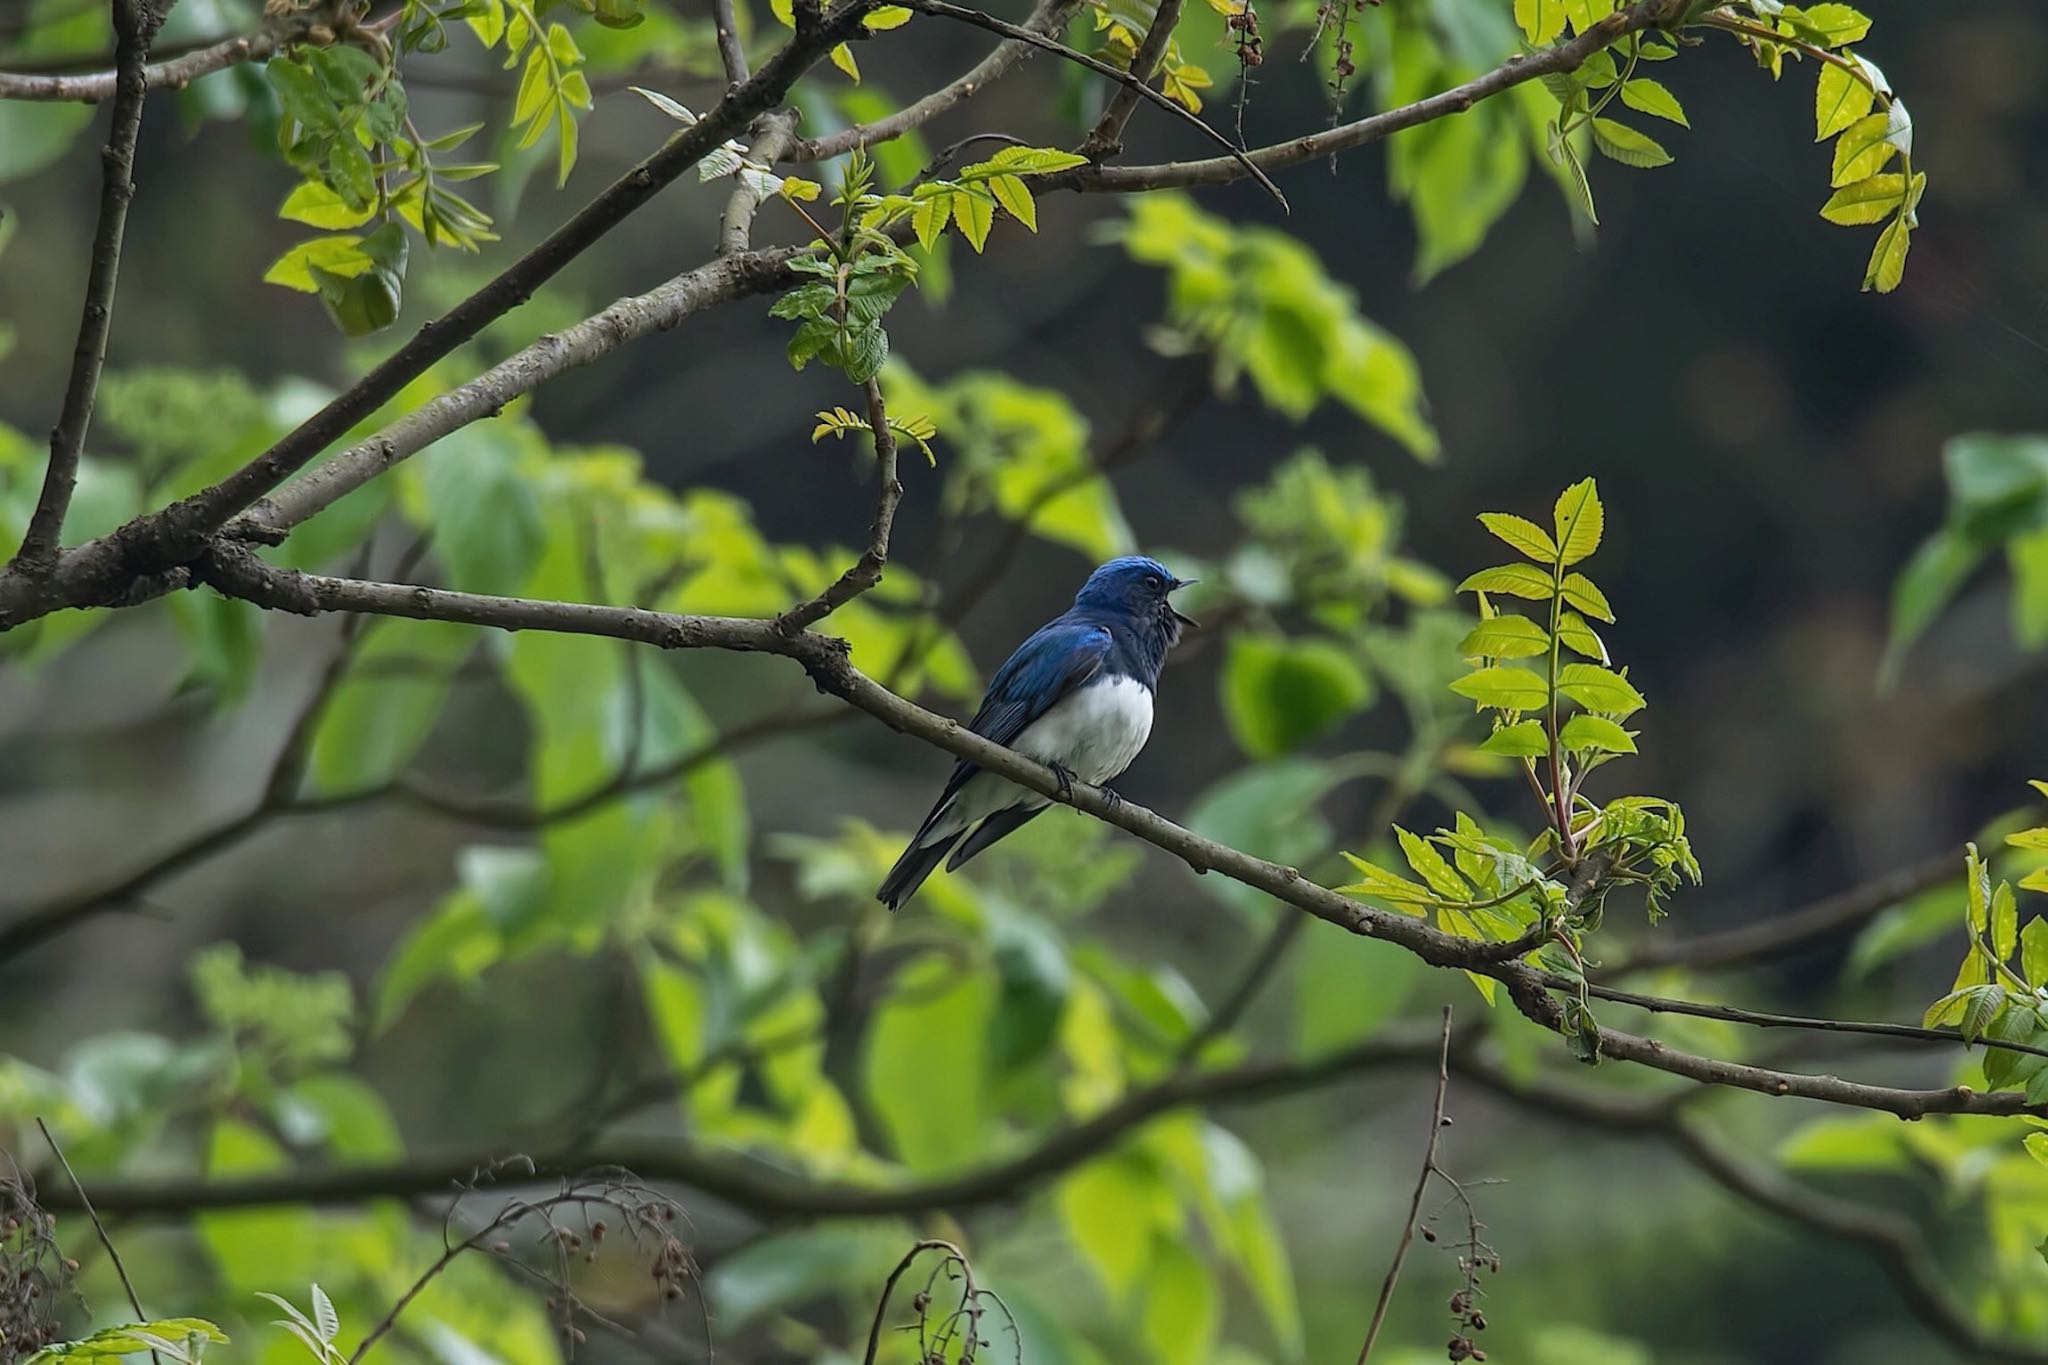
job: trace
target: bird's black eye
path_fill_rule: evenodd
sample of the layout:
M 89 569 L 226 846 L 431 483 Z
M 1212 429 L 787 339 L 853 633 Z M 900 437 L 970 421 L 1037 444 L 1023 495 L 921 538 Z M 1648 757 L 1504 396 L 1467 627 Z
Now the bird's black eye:
M 1156 591 L 1163 587 L 1162 579 L 1158 575 L 1148 575 L 1145 581 L 1148 588 Z

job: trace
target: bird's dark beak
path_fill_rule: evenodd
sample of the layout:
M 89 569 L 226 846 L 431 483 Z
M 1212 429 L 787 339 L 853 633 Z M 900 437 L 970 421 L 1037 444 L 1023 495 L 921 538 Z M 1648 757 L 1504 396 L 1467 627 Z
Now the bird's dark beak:
M 1191 628 L 1200 628 L 1200 623 L 1194 619 L 1184 614 L 1169 603 L 1169 610 L 1172 616 L 1182 625 Z M 1176 579 L 1169 592 L 1191 585 L 1199 581 L 1192 579 Z

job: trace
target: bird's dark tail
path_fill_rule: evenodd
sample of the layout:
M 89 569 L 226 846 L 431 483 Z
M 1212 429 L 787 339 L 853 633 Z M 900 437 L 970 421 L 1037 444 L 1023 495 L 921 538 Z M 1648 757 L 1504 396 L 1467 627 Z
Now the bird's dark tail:
M 892 868 L 878 890 L 877 899 L 893 912 L 910 898 L 939 865 L 960 837 L 959 832 L 922 844 L 914 839 Z

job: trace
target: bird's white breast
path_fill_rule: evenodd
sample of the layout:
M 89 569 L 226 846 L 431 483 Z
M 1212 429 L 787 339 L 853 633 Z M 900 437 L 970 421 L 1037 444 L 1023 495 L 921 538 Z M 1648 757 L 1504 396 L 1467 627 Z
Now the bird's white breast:
M 1065 696 L 1037 720 L 1023 730 L 1011 747 L 1043 762 L 1064 765 L 1085 782 L 1103 784 L 1126 769 L 1146 743 L 1153 720 L 1153 693 L 1133 677 L 1120 676 L 1095 681 Z

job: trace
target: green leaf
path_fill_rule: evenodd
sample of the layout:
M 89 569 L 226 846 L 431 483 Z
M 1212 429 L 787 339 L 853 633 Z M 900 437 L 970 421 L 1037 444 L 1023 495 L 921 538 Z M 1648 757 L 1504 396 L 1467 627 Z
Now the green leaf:
M 1971 988 L 1964 992 L 1964 1005 L 1957 1027 L 1963 1038 L 1974 1041 L 1981 1038 L 1994 1019 L 2005 1009 L 2008 1003 L 2007 993 L 2003 987 L 1994 983 Z
M 1829 2 L 1788 9 L 1785 18 L 1798 31 L 1832 48 L 1845 46 L 1863 40 L 1872 25 L 1868 17 L 1848 4 Z
M 1881 221 L 1901 208 L 1906 192 L 1906 182 L 1903 173 L 1874 175 L 1836 190 L 1821 208 L 1820 215 L 1829 222 L 1847 226 L 1863 225 Z
M 1890 140 L 1891 120 L 1887 113 L 1880 111 L 1859 119 L 1842 132 L 1834 149 L 1830 185 L 1839 187 L 1865 179 L 1879 172 L 1899 148 Z
M 1036 232 L 1037 228 L 1034 198 L 1022 179 L 1016 174 L 1002 174 L 991 177 L 985 184 L 1002 207 L 1031 231 Z
M 1185 1237 L 1159 1229 L 1153 1235 L 1151 1266 L 1145 1281 L 1145 1302 L 1141 1317 L 1141 1335 L 1157 1362 L 1209 1362 L 1223 1311 L 1209 1267 Z
M 284 202 L 279 211 L 280 218 L 324 229 L 341 229 L 357 227 L 368 221 L 375 213 L 372 205 L 352 208 L 330 187 L 320 182 L 308 181 L 297 186 Z
M 1063 1226 L 1080 1260 L 1087 1266 L 1113 1306 L 1126 1304 L 1145 1276 L 1151 1259 L 1153 1227 L 1163 1220 L 1178 1218 L 1174 1199 L 1154 1166 L 1133 1154 L 1115 1154 L 1083 1165 L 1058 1183 L 1053 1196 Z
M 269 267 L 262 277 L 263 281 L 307 293 L 316 293 L 320 286 L 313 272 L 317 270 L 344 277 L 362 273 L 374 267 L 371 258 L 361 249 L 362 237 L 354 234 L 339 234 L 311 239 L 288 250 Z
M 1563 33 L 1566 20 L 1566 0 L 1514 0 L 1513 8 L 1515 20 L 1529 43 L 1536 46 L 1546 46 L 1554 41 Z
M 1561 594 L 1567 602 L 1589 615 L 1604 622 L 1612 623 L 1615 619 L 1611 606 L 1599 588 L 1583 574 L 1573 573 L 1566 576 L 1560 588 Z
M 871 1104 L 895 1154 L 912 1170 L 926 1173 L 968 1167 L 987 1150 L 987 1041 L 994 1003 L 986 975 L 958 972 L 944 957 L 928 953 L 898 975 L 896 989 L 883 1001 L 867 1039 L 864 1074 Z
M 2037 916 L 2028 921 L 2019 936 L 2021 975 L 2029 982 L 2038 987 L 2048 983 L 2048 917 Z
M 1816 142 L 1838 135 L 1869 115 L 1875 100 L 1870 87 L 1845 70 L 1831 63 L 1819 63 L 1816 97 Z
M 1373 692 L 1369 679 L 1355 659 L 1335 643 L 1317 638 L 1295 640 L 1262 634 L 1239 634 L 1229 637 L 1226 660 L 1218 681 L 1226 720 L 1239 745 L 1253 758 L 1265 759 L 1284 754 L 1335 728 L 1370 702 Z
M 2027 1134 L 2023 1139 L 2023 1145 L 2026 1151 L 2043 1164 L 2048 1166 L 2048 1132 L 2035 1131 Z M 2043 1251 L 2044 1257 L 2048 1257 L 2048 1251 Z
M 1548 692 L 1545 678 L 1526 668 L 1496 666 L 1477 670 L 1449 684 L 1452 691 L 1476 702 L 1479 706 L 1514 711 L 1535 711 L 1548 703 Z
M 2008 883 L 2001 881 L 1993 893 L 1989 913 L 1989 932 L 1993 954 L 1999 963 L 2009 963 L 2018 941 L 2017 911 L 2013 890 Z
M 1411 954 L 1361 936 L 1319 926 L 1309 926 L 1314 939 L 1297 957 L 1293 986 L 1294 1045 L 1298 1055 L 1313 1058 L 1369 1038 L 1394 1019 L 1416 987 L 1429 973 L 1427 966 Z
M 955 190 L 951 197 L 953 216 L 963 236 L 978 254 L 983 250 L 993 225 L 996 202 L 987 194 L 965 189 Z
M 1513 548 L 1548 567 L 1556 562 L 1559 550 L 1550 535 L 1534 522 L 1515 515 L 1495 512 L 1480 514 L 1478 519 L 1490 532 Z
M 1511 725 L 1499 727 L 1479 746 L 1481 751 L 1509 757 L 1530 758 L 1545 756 L 1549 751 L 1549 736 L 1541 722 L 1535 719 L 1526 719 Z
M 1613 721 L 1603 716 L 1581 713 L 1570 716 L 1560 728 L 1560 743 L 1570 752 L 1637 753 L 1637 747 L 1631 734 Z
M 1388 902 L 1406 908 L 1435 901 L 1439 898 L 1423 886 L 1347 852 L 1340 853 L 1361 877 L 1358 882 L 1336 888 L 1342 894 L 1359 895 Z
M 1516 563 L 1482 570 L 1469 576 L 1458 585 L 1457 592 L 1485 592 L 1502 593 L 1527 599 L 1548 600 L 1556 593 L 1556 581 L 1549 571 L 1529 564 Z
M 1518 615 L 1504 614 L 1480 621 L 1461 641 L 1458 651 L 1461 656 L 1506 659 L 1533 657 L 1547 652 L 1550 646 L 1550 636 L 1533 621 Z
M 1597 117 L 1592 120 L 1593 144 L 1603 155 L 1624 165 L 1636 168 L 1652 168 L 1668 164 L 1674 159 L 1663 147 L 1649 136 L 1629 126 L 1605 117 Z
M 868 12 L 863 19 L 864 26 L 872 31 L 885 31 L 900 27 L 909 22 L 913 16 L 911 9 L 894 5 L 884 5 Z
M 1618 715 L 1626 715 L 1642 708 L 1646 703 L 1640 693 L 1621 675 L 1602 666 L 1585 663 L 1569 663 L 1559 670 L 1558 691 L 1592 711 Z
M 929 251 L 939 239 L 952 215 L 953 196 L 948 192 L 940 192 L 920 197 L 912 211 L 912 225 L 920 246 Z
M 1473 899 L 1470 889 L 1459 875 L 1430 842 L 1396 825 L 1394 831 L 1405 858 L 1416 874 L 1443 900 L 1464 901 Z
M 1863 289 L 1886 293 L 1896 289 L 1902 280 L 1904 265 L 1910 245 L 1910 229 L 1907 218 L 1902 216 L 1893 219 L 1881 232 L 1872 252 L 1863 283 Z
M 1680 103 L 1672 93 L 1657 80 L 1646 78 L 1636 78 L 1623 82 L 1620 97 L 1623 103 L 1633 109 L 1689 128 L 1689 123 Z
M 965 168 L 961 178 L 976 178 L 1004 172 L 1022 175 L 1047 174 L 1087 164 L 1087 157 L 1057 149 L 1012 146 L 1003 148 L 988 160 Z
M 1566 489 L 1557 500 L 1554 510 L 1554 526 L 1563 564 L 1568 566 L 1583 560 L 1596 551 L 1601 541 L 1604 528 L 1604 512 L 1594 479 L 1588 478 Z
M 1578 613 L 1567 610 L 1560 613 L 1557 638 L 1566 647 L 1583 656 L 1605 664 L 1610 660 L 1603 641 Z

